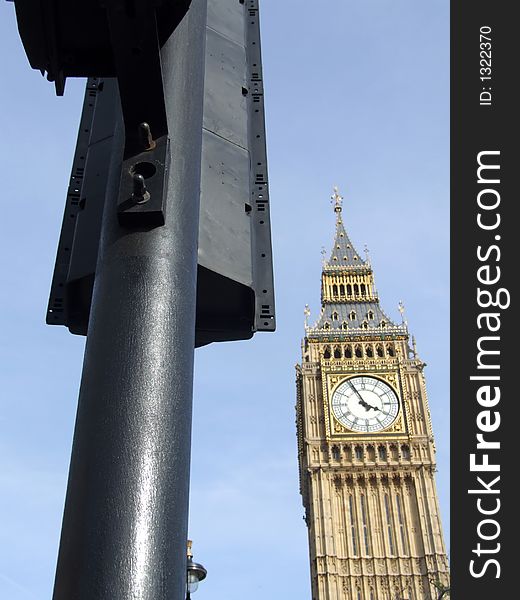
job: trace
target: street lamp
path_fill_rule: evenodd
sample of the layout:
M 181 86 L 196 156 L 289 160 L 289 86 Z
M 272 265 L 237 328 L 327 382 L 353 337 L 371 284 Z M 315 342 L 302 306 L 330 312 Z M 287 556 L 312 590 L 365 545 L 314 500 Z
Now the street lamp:
M 206 578 L 207 571 L 202 564 L 194 562 L 191 548 L 192 546 L 192 541 L 188 539 L 187 544 L 187 591 L 186 600 L 191 600 L 191 593 L 193 593 L 197 590 L 199 582 Z

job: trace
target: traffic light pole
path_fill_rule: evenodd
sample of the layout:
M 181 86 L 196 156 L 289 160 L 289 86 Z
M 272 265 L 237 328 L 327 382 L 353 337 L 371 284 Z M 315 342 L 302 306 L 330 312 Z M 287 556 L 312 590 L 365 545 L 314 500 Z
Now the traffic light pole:
M 117 126 L 107 191 L 74 436 L 53 600 L 185 600 L 186 558 L 196 297 L 196 288 L 206 12 L 206 0 L 193 0 L 188 13 L 160 51 L 171 152 L 163 226 L 121 226 L 117 213 L 123 146 L 122 118 Z

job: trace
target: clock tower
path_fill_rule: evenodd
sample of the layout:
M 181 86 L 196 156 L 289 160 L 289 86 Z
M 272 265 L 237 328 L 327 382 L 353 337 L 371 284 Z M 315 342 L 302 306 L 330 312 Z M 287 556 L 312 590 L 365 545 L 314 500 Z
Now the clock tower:
M 435 481 L 435 452 L 423 370 L 425 365 L 418 356 L 405 322 L 396 325 L 382 310 L 374 284 L 373 272 L 368 258 L 362 259 L 351 243 L 343 224 L 341 197 L 336 188 L 333 197 L 336 220 L 336 233 L 330 258 L 324 260 L 321 282 L 322 313 L 313 327 L 306 323 L 301 365 L 297 365 L 297 432 L 301 491 L 309 536 L 312 600 L 436 600 L 449 585 L 449 570 L 443 538 Z

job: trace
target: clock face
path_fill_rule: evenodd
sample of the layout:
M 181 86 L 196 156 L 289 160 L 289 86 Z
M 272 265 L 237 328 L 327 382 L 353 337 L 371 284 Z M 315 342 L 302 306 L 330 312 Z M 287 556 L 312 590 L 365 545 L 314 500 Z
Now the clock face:
M 387 428 L 395 421 L 399 411 L 399 401 L 395 392 L 385 381 L 369 376 L 357 376 L 345 380 L 336 388 L 332 395 L 331 405 L 334 416 L 341 424 L 351 430 L 361 432 L 377 432 Z

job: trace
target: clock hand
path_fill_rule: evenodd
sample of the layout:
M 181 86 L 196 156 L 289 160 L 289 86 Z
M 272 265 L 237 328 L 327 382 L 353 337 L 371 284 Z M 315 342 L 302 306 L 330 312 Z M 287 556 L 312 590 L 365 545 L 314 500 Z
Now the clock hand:
M 352 388 L 359 399 L 359 404 L 364 407 L 367 412 L 371 409 L 376 410 L 380 410 L 378 407 L 368 404 L 363 398 L 359 392 L 348 379 L 347 381 L 348 385 Z
M 367 406 L 369 406 L 363 398 L 359 392 L 353 385 L 350 381 L 351 380 L 347 380 L 348 385 L 349 385 L 358 397 L 359 399 L 359 404 L 363 406 L 368 410 Z
M 382 413 L 382 414 L 387 416 L 391 416 L 390 413 L 386 412 L 379 408 L 374 406 L 375 410 L 377 410 Z

